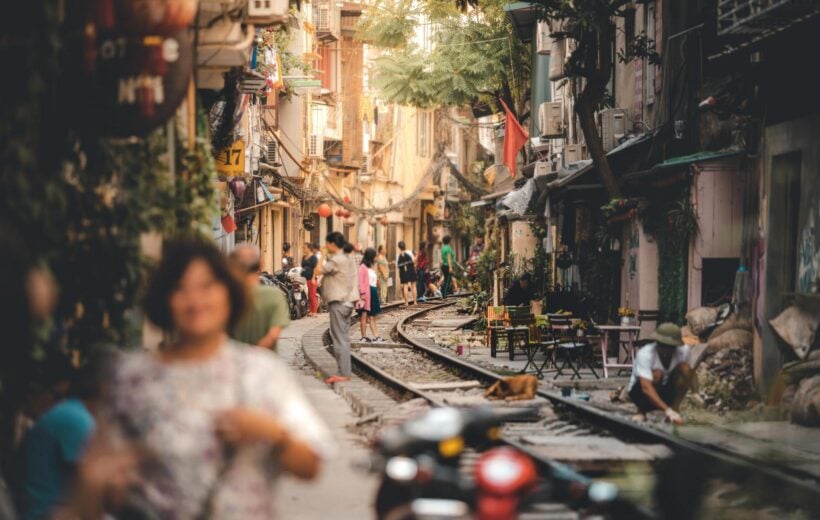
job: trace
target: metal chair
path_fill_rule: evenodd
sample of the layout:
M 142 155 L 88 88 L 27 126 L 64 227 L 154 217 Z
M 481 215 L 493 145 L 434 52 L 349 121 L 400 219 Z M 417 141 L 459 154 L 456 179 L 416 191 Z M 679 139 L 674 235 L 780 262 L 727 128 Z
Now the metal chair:
M 529 343 L 530 333 L 530 329 L 534 322 L 534 318 L 531 312 L 530 306 L 507 306 L 507 326 L 505 330 L 508 341 L 509 360 L 514 360 L 516 346 L 524 350 Z
M 599 377 L 590 361 L 591 355 L 591 345 L 587 339 L 577 335 L 577 331 L 572 324 L 572 318 L 564 316 L 550 317 L 550 328 L 555 349 L 555 357 L 556 373 L 552 379 L 556 379 L 563 374 L 564 369 L 569 368 L 572 372 L 571 380 L 582 378 L 580 370 L 587 366 L 597 380 Z M 563 357 L 563 362 L 559 365 L 559 357 Z

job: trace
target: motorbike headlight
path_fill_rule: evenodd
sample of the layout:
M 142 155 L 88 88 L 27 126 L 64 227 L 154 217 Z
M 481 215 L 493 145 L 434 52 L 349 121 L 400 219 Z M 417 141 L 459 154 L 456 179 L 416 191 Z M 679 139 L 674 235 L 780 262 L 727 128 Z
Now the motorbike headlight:
M 387 463 L 385 469 L 385 474 L 392 480 L 398 482 L 409 482 L 415 479 L 418 472 L 418 466 L 415 460 L 407 457 L 392 457 Z
M 587 492 L 590 500 L 594 502 L 601 503 L 610 502 L 616 499 L 618 495 L 618 489 L 616 485 L 608 482 L 593 482 L 589 487 Z
M 451 408 L 437 408 L 426 413 L 423 417 L 406 424 L 406 430 L 408 434 L 419 439 L 437 441 L 451 438 L 456 436 L 461 432 L 463 425 L 463 418 L 461 414 L 457 409 Z

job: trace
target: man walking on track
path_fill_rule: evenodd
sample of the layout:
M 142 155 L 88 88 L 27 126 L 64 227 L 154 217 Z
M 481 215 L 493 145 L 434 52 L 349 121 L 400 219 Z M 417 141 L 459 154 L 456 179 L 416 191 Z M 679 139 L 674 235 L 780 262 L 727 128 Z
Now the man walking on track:
M 349 327 L 353 304 L 359 300 L 357 267 L 350 256 L 344 254 L 343 249 L 345 242 L 344 236 L 338 232 L 333 232 L 327 235 L 326 242 L 329 257 L 322 268 L 323 278 L 323 297 L 328 303 L 328 309 L 330 320 L 330 333 L 339 373 L 326 379 L 327 384 L 348 380 L 352 374 L 351 367 Z
M 443 277 L 444 279 L 441 291 L 444 298 L 445 298 L 452 292 L 452 274 L 455 264 L 455 253 L 450 245 L 451 239 L 450 235 L 443 238 L 443 247 L 441 248 L 442 270 Z

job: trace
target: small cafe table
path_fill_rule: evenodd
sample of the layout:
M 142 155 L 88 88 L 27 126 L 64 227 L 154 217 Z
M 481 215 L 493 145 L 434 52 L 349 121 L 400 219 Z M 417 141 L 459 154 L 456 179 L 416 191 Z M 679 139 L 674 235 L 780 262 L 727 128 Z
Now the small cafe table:
M 617 369 L 632 368 L 634 360 L 635 352 L 634 344 L 638 337 L 641 327 L 634 325 L 597 325 L 596 328 L 602 332 L 601 345 L 604 377 L 608 379 L 608 369 L 611 368 Z M 615 363 L 609 363 L 608 356 L 609 338 L 611 332 L 618 332 L 619 340 L 618 358 L 620 358 L 620 346 L 623 345 L 625 352 L 625 359 L 621 363 L 617 358 Z M 621 333 L 626 335 L 626 344 L 623 344 L 620 340 Z

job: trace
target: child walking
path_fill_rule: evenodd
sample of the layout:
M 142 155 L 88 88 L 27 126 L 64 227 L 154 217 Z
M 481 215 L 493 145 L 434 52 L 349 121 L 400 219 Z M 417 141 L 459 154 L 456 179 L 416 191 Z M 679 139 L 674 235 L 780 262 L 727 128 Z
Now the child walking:
M 385 341 L 378 334 L 376 317 L 381 311 L 381 309 L 378 286 L 378 275 L 374 267 L 377 255 L 376 249 L 371 248 L 367 248 L 364 253 L 361 265 L 359 266 L 358 279 L 359 294 L 360 298 L 357 304 L 357 310 L 360 319 L 361 335 L 361 341 L 366 342 L 381 342 Z M 366 336 L 368 320 L 374 337 L 372 339 Z

